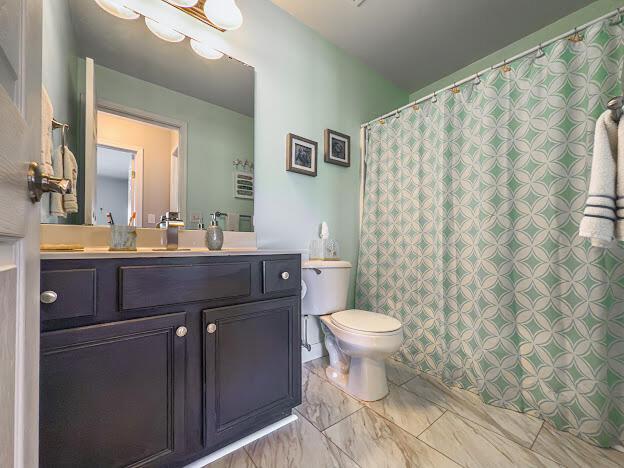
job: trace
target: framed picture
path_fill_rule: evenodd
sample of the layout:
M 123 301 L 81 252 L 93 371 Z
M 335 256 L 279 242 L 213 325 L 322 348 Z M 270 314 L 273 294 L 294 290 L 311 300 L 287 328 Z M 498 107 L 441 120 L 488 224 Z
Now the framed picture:
M 286 170 L 315 177 L 317 176 L 317 154 L 318 146 L 317 142 L 300 137 L 291 133 L 287 138 Z
M 326 128 L 325 133 L 325 149 L 324 162 L 347 167 L 350 167 L 350 136 Z

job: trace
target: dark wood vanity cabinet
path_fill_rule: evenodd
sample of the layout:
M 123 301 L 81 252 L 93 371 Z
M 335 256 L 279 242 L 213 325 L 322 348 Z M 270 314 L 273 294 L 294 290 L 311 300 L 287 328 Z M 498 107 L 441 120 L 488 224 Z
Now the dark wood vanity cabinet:
M 207 411 L 205 422 L 205 442 L 229 440 L 241 431 L 272 414 L 286 411 L 299 404 L 301 396 L 301 366 L 297 365 L 299 357 L 299 333 L 298 302 L 296 298 L 286 298 L 254 304 L 246 304 L 203 311 L 203 325 L 207 332 L 204 342 L 204 360 L 206 381 L 205 404 Z
M 301 402 L 300 306 L 300 257 L 295 255 L 69 260 L 43 260 L 41 289 L 57 293 L 57 301 L 41 306 L 40 430 L 40 466 L 45 467 L 136 467 L 183 466 L 286 416 Z
M 151 466 L 175 454 L 183 454 L 185 445 L 185 397 L 186 345 L 184 338 L 179 336 L 186 326 L 186 313 L 166 315 L 44 333 L 41 340 L 40 383 L 40 465 L 47 467 L 76 467 Z

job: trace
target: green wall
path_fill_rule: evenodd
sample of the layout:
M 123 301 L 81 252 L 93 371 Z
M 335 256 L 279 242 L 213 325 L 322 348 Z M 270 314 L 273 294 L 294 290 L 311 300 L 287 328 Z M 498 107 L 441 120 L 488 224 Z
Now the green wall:
M 256 125 L 255 129 L 256 191 L 255 219 L 259 248 L 308 250 L 309 240 L 317 237 L 319 223 L 328 221 L 331 235 L 339 241 L 343 258 L 356 264 L 358 244 L 359 168 L 359 128 L 362 123 L 407 102 L 408 93 L 398 88 L 335 46 L 267 0 L 237 0 L 246 21 L 241 29 L 226 33 L 225 37 L 232 46 L 232 55 L 255 67 L 256 75 L 255 109 Z M 319 142 L 318 177 L 285 172 L 286 135 L 291 132 Z M 323 132 L 326 127 L 351 135 L 352 163 L 350 169 L 323 163 Z M 353 303 L 353 290 L 349 299 Z
M 188 127 L 187 178 L 187 226 L 191 226 L 191 214 L 196 213 L 202 214 L 207 225 L 210 214 L 216 211 L 233 212 L 253 216 L 253 201 L 233 198 L 233 159 L 254 160 L 254 119 L 218 106 L 121 73 L 96 64 L 95 82 L 97 98 L 186 122 Z
M 411 102 L 448 86 L 453 83 L 494 65 L 536 46 L 541 43 L 565 33 L 574 28 L 613 11 L 619 7 L 624 7 L 624 0 L 599 0 L 569 15 L 564 17 L 548 26 L 537 31 L 455 72 L 412 93 L 410 97 Z

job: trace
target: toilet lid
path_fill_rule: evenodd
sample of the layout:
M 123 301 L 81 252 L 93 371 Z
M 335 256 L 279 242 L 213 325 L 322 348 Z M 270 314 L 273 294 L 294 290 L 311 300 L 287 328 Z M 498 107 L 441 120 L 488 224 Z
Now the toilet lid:
M 371 333 L 381 333 L 392 332 L 400 329 L 402 325 L 400 321 L 392 317 L 383 314 L 367 311 L 354 309 L 337 312 L 331 315 L 331 320 L 339 326 L 345 327 L 353 330 Z

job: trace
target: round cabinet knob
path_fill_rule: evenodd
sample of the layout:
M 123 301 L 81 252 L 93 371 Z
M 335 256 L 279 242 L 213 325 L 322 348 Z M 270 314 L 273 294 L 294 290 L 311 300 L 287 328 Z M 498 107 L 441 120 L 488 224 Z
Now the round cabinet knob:
M 281 277 L 283 280 L 287 280 L 291 277 L 290 276 L 289 272 L 285 272 L 281 273 Z
M 207 326 L 207 332 L 211 334 L 215 333 L 215 332 L 217 328 L 216 324 L 212 323 Z
M 183 326 L 181 326 L 176 329 L 176 335 L 179 337 L 183 337 L 187 335 L 188 331 L 187 327 Z
M 52 291 L 45 291 L 40 294 L 40 299 L 41 303 L 48 304 L 50 304 L 55 303 L 58 297 L 56 292 Z

